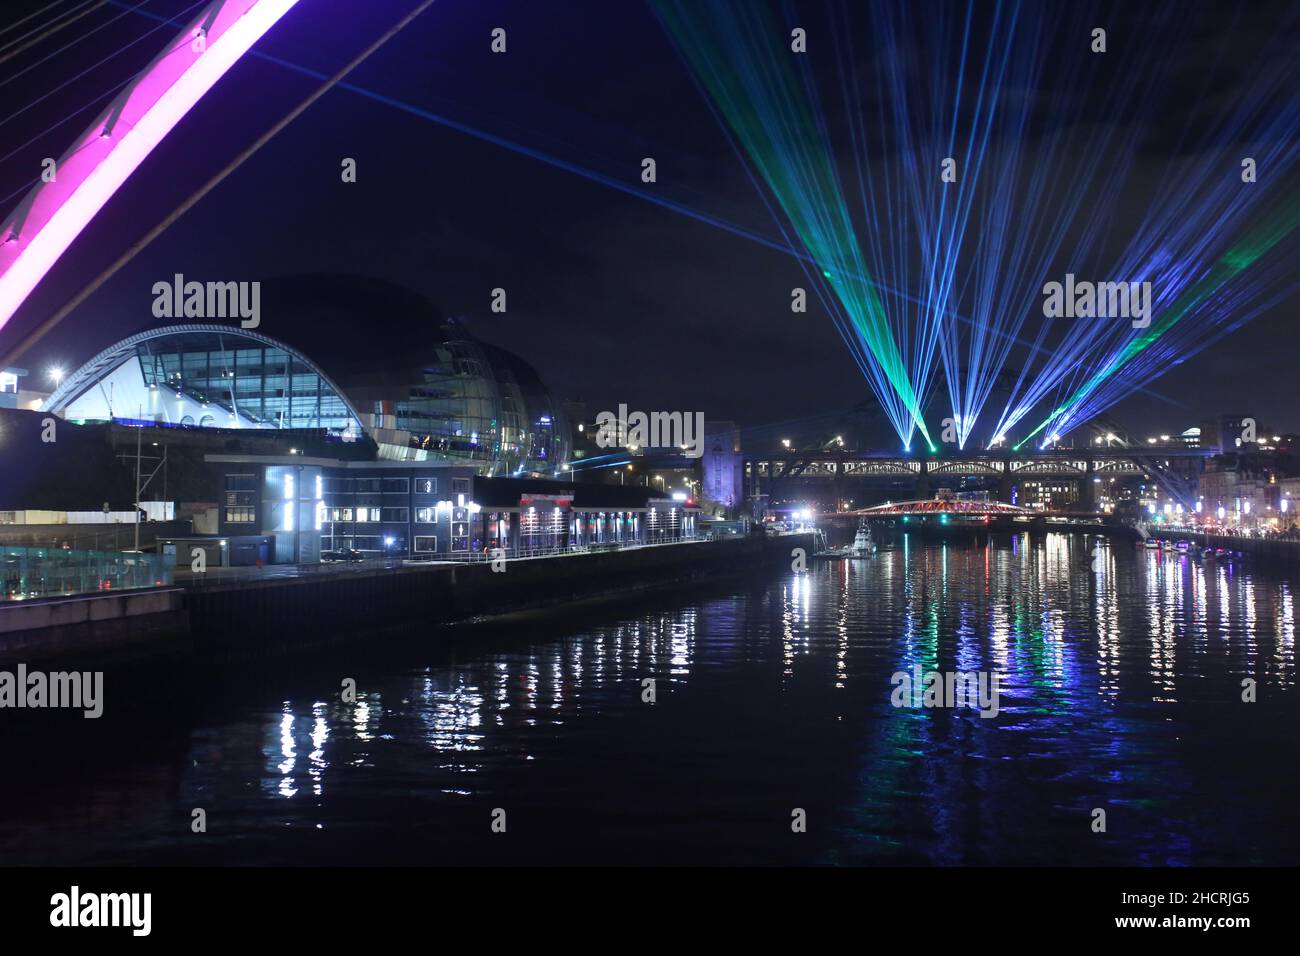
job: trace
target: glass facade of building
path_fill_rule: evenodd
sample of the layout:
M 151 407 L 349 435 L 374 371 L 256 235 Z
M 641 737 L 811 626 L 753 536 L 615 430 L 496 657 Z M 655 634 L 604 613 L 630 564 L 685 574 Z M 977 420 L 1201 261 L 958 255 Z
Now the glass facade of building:
M 562 477 L 572 450 L 569 429 L 561 409 L 530 365 L 506 350 L 479 341 L 456 322 L 386 316 L 381 331 L 348 342 L 326 336 L 312 347 L 301 344 L 318 331 L 312 322 L 285 313 L 280 321 L 292 344 L 235 327 L 201 324 L 167 326 L 124 339 L 87 362 L 62 383 L 44 407 L 73 421 L 141 421 L 178 427 L 325 430 L 352 441 L 368 429 L 383 459 L 470 462 L 481 475 Z M 360 329 L 376 322 L 374 315 L 347 320 Z
M 483 463 L 485 475 L 509 475 L 524 472 L 552 473 L 561 469 L 571 453 L 568 430 L 559 407 L 539 381 L 531 368 L 509 353 L 486 346 L 469 337 L 457 337 L 437 345 L 434 359 L 419 370 L 420 380 L 395 402 L 396 427 L 410 433 L 413 445 L 437 456 Z
M 280 342 L 252 332 L 224 326 L 190 325 L 159 328 L 124 339 L 95 357 L 65 379 L 44 406 L 74 421 L 142 421 L 165 425 L 206 428 L 248 428 L 321 430 L 359 438 L 362 428 L 353 408 L 326 375 L 308 358 Z
M 13 601 L 52 596 L 70 595 L 172 584 L 172 570 L 161 555 L 136 553 L 12 547 L 0 547 L 0 582 L 3 586 L 2 600 Z
M 354 420 L 347 404 L 309 363 L 283 348 L 231 333 L 196 332 L 175 334 L 138 343 L 135 350 L 146 385 L 188 397 L 211 408 L 211 414 L 179 423 L 226 428 L 231 417 L 259 427 L 347 430 Z

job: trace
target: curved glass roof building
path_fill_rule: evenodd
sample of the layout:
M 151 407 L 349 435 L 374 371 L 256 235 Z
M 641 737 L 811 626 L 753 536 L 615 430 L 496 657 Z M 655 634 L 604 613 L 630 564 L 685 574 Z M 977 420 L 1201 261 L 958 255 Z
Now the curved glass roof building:
M 110 420 L 206 428 L 269 428 L 320 429 L 359 436 L 362 421 L 335 383 L 306 357 L 285 344 L 252 331 L 216 324 L 168 325 L 127 337 L 104 350 L 64 379 L 44 407 L 76 422 Z
M 456 320 L 443 320 L 427 300 L 409 290 L 376 280 L 347 276 L 306 276 L 263 283 L 258 328 L 242 329 L 238 321 L 175 323 L 152 328 L 113 343 L 65 378 L 44 407 L 72 421 L 113 420 L 200 429 L 310 429 L 326 431 L 345 440 L 374 439 L 381 457 L 407 460 L 440 459 L 475 462 L 486 475 L 557 473 L 570 458 L 570 434 L 561 409 L 531 366 L 510 352 L 476 339 Z

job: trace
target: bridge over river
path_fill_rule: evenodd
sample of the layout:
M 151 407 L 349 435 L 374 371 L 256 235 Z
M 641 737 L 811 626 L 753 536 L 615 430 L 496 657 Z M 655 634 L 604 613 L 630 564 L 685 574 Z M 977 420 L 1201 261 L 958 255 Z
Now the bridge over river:
M 819 516 L 818 523 L 835 526 L 854 526 L 865 520 L 875 525 L 902 528 L 910 525 L 916 531 L 952 532 L 969 531 L 1076 531 L 1137 536 L 1141 535 L 1133 522 L 1108 514 L 1084 510 L 1048 511 L 1026 508 L 995 501 L 941 497 L 929 499 L 889 502 L 873 507 L 841 511 Z
M 747 500 L 771 495 L 789 481 L 824 481 L 835 487 L 837 500 L 844 497 L 843 488 L 851 481 L 905 482 L 914 491 L 913 499 L 924 502 L 931 496 L 931 481 L 984 479 L 1000 503 L 1009 504 L 1016 484 L 1020 480 L 1052 478 L 1075 482 L 1078 488 L 1078 509 L 1085 513 L 1095 509 L 1095 483 L 1111 478 L 1150 478 L 1158 482 L 1172 497 L 1190 507 L 1194 504 L 1197 482 L 1205 459 L 1215 452 L 1209 448 L 1161 448 L 1157 449 L 1115 448 L 1090 450 L 1055 449 L 1021 453 L 988 450 L 967 453 L 958 451 L 921 456 L 884 452 L 836 450 L 808 451 L 746 452 L 742 454 L 744 490 Z

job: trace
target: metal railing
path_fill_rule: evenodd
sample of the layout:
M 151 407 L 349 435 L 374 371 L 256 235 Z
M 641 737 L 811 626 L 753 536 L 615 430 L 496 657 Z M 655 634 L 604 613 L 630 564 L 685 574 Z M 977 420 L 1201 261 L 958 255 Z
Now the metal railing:
M 686 543 L 707 540 L 703 534 L 694 536 L 676 535 L 645 541 L 632 540 L 549 546 L 517 549 L 490 549 L 484 552 L 455 552 L 442 556 L 440 560 L 460 563 L 489 563 L 496 558 L 511 559 L 545 557 L 572 554 L 627 550 L 664 544 Z
M 244 582 L 301 577 L 326 577 L 366 571 L 396 569 L 406 566 L 407 562 L 402 557 L 385 557 L 344 562 L 325 562 L 298 564 L 272 564 L 260 566 L 253 565 L 229 567 L 209 566 L 203 572 L 193 572 L 187 564 L 177 568 L 174 575 L 176 583 L 191 587 L 199 587 Z
M 362 571 L 388 570 L 434 563 L 479 564 L 502 558 L 507 561 L 609 551 L 622 551 L 671 544 L 695 543 L 710 540 L 703 533 L 692 536 L 679 535 L 646 541 L 597 542 L 519 549 L 506 549 L 502 555 L 490 550 L 486 552 L 455 552 L 429 553 L 415 557 L 399 556 L 385 556 L 355 560 L 299 564 L 278 564 L 230 567 L 210 566 L 203 572 L 192 572 L 186 564 L 174 570 L 177 584 L 194 587 L 298 577 L 340 575 Z

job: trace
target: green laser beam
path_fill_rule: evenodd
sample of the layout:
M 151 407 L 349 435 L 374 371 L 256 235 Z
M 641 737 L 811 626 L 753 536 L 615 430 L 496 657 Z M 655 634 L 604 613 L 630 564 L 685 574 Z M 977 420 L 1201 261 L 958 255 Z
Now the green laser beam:
M 788 62 L 780 57 L 755 55 L 755 36 L 764 44 L 782 35 L 763 6 L 748 6 L 714 22 L 691 22 L 691 15 L 710 17 L 723 11 L 692 6 L 690 10 L 666 0 L 657 0 L 655 5 L 682 52 L 748 155 L 843 307 L 854 328 L 929 445 L 933 447 L 910 376 L 876 287 L 871 281 L 828 148 L 815 123 L 805 91 Z

